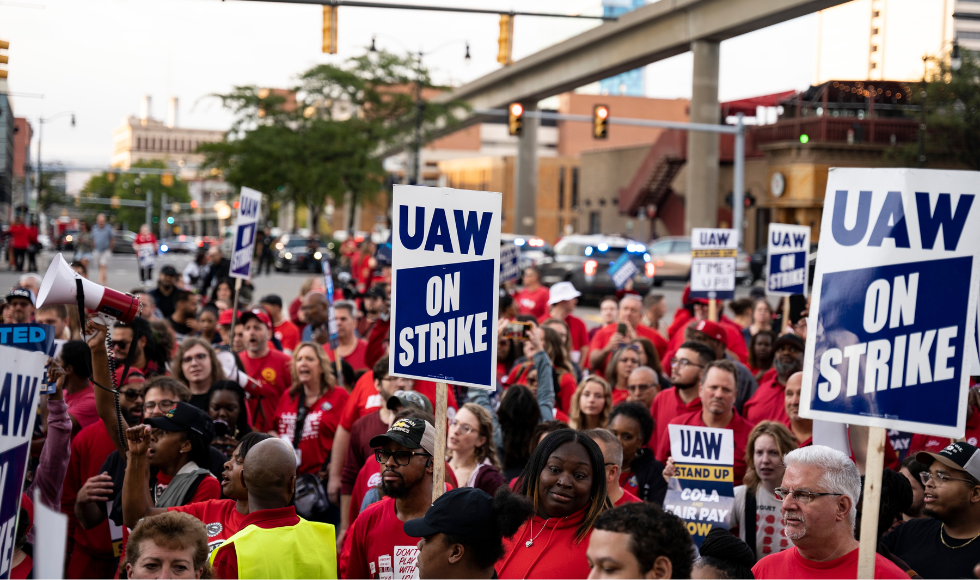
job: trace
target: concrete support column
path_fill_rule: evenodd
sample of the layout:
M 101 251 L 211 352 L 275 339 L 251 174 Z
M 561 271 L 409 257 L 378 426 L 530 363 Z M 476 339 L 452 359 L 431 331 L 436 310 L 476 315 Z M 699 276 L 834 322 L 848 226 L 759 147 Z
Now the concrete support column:
M 688 235 L 693 227 L 717 227 L 717 217 L 719 174 L 719 134 L 692 131 L 688 133 L 687 150 L 687 170 L 685 220 L 685 231 Z M 718 95 L 720 42 L 701 40 L 692 43 L 693 61 L 693 82 L 690 106 L 690 122 L 718 124 L 720 112 Z
M 536 231 L 536 200 L 538 177 L 537 142 L 538 118 L 526 116 L 530 112 L 537 112 L 537 101 L 523 103 L 525 114 L 522 134 L 519 138 L 515 172 L 515 206 L 514 215 L 510 217 L 514 226 L 514 233 L 525 235 L 534 235 Z

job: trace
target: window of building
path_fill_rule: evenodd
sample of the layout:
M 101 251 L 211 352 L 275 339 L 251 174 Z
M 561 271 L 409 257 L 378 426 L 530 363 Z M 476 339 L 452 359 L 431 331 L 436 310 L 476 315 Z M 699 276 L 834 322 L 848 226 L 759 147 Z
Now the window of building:
M 871 64 L 871 68 L 874 69 L 878 68 L 877 67 L 877 63 L 873 62 Z
M 559 168 L 558 191 L 558 209 L 560 210 L 564 209 L 565 191 L 565 173 L 566 169 L 563 165 Z M 561 229 L 561 225 L 559 223 L 559 230 Z
M 137 137 L 136 144 L 136 149 L 139 150 L 140 150 L 141 146 L 141 137 Z
M 873 13 L 873 18 L 877 18 L 880 17 L 880 11 L 878 10 L 874 10 Z
M 572 174 L 571 193 L 570 206 L 572 210 L 577 209 L 579 204 L 579 167 L 572 167 Z
M 872 29 L 872 35 L 878 35 L 879 33 L 879 28 L 875 27 L 873 28 Z
M 589 234 L 597 234 L 601 233 L 601 215 L 599 211 L 592 211 L 589 215 Z
M 872 45 L 871 50 L 873 52 L 877 52 L 878 50 L 878 46 L 876 45 Z

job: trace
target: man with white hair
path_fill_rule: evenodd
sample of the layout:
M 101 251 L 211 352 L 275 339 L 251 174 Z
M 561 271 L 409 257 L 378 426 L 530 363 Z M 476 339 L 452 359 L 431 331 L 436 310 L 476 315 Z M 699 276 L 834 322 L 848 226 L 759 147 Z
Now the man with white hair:
M 860 473 L 852 461 L 840 451 L 817 445 L 797 449 L 786 454 L 784 458 L 786 469 L 781 486 L 773 490 L 782 503 L 781 511 L 785 524 L 785 534 L 795 547 L 762 558 L 752 569 L 755 579 L 784 578 L 857 578 L 859 543 L 854 536 L 856 505 L 861 493 Z M 876 552 L 874 578 L 879 579 L 907 579 L 909 575 L 890 561 Z
M 42 282 L 42 277 L 35 273 L 28 273 L 20 277 L 19 282 L 19 286 L 30 290 L 37 296 L 40 290 L 40 286 Z
M 651 341 L 660 357 L 667 351 L 668 343 L 661 335 L 654 330 L 641 324 L 643 313 L 641 296 L 634 294 L 625 294 L 619 301 L 619 322 L 613 322 L 597 332 L 590 343 L 589 348 L 588 365 L 602 376 L 610 355 L 621 345 L 626 344 L 637 338 L 645 338 Z M 619 332 L 619 324 L 626 324 L 626 335 Z

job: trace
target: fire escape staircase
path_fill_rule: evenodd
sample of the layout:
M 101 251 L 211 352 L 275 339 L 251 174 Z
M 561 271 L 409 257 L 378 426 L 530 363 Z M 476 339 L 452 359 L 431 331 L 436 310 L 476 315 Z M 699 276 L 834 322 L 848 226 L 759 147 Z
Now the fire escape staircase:
M 620 214 L 635 215 L 641 208 L 650 206 L 661 207 L 672 191 L 671 184 L 679 171 L 686 162 L 687 146 L 687 132 L 678 130 L 665 130 L 650 148 L 630 184 L 620 189 L 618 204 Z

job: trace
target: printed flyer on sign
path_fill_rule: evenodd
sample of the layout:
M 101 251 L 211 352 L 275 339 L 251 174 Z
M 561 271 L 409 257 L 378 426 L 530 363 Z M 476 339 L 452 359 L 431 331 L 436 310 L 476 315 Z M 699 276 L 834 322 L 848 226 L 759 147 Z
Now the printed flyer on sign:
M 973 329 L 977 315 L 977 296 L 980 285 L 977 251 L 980 246 L 980 208 L 975 198 L 980 172 L 898 169 L 834 169 L 829 174 L 810 311 L 800 412 L 803 417 L 956 438 L 965 433 L 969 376 L 976 347 Z
M 437 381 L 496 390 L 496 347 L 495 324 L 497 319 L 499 278 L 501 193 L 396 185 L 393 194 L 393 220 L 391 332 L 390 375 Z
M 670 479 L 663 507 L 684 520 L 693 539 L 698 547 L 714 526 L 729 530 L 731 513 L 734 503 L 733 469 L 734 457 L 734 438 L 732 430 L 683 425 L 668 425 L 671 453 L 676 469 L 676 475 Z

